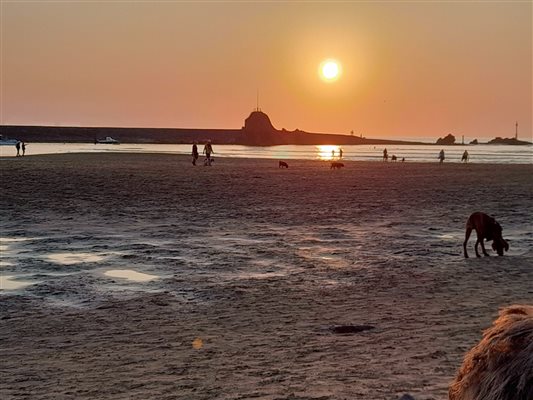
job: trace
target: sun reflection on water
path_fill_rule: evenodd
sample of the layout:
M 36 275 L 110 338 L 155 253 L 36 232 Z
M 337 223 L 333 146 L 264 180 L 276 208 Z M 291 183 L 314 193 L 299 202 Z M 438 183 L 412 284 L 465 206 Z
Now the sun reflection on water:
M 317 158 L 321 160 L 330 161 L 335 159 L 339 159 L 341 155 L 340 151 L 341 147 L 337 145 L 318 145 L 314 148 L 316 148 Z

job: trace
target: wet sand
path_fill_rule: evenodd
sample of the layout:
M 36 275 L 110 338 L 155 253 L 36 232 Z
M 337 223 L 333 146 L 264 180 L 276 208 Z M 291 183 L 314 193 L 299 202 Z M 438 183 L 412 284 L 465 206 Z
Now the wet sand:
M 533 303 L 532 165 L 503 165 L 346 162 L 344 170 L 330 170 L 327 161 L 291 161 L 289 170 L 277 169 L 277 160 L 217 159 L 212 167 L 192 166 L 188 157 L 150 154 L 63 154 L 0 159 L 1 271 L 0 311 L 1 399 L 395 399 L 406 391 L 419 399 L 447 399 L 447 387 L 465 354 L 495 317 L 499 307 L 515 303 Z M 473 237 L 469 245 L 470 260 L 462 257 L 463 226 L 469 214 L 479 210 L 495 216 L 504 228 L 504 237 L 510 241 L 510 251 L 503 257 L 475 258 Z M 336 333 L 333 328 L 343 325 L 369 325 L 375 328 L 353 333 Z

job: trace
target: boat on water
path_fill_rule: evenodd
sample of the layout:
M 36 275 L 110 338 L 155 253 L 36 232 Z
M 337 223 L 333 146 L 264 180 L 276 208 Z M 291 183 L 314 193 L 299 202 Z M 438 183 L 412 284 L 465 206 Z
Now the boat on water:
M 95 140 L 95 144 L 119 144 L 121 143 L 117 140 L 109 136 L 108 136 L 104 139 L 97 139 Z
M 5 137 L 4 136 L 0 134 L 0 145 L 15 145 L 19 142 L 21 142 L 17 139 L 12 139 Z

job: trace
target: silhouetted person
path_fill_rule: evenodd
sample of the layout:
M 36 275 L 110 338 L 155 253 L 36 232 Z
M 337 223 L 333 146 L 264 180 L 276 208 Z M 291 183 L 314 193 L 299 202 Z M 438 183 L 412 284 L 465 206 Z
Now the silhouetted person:
M 339 150 L 339 158 L 342 159 L 343 155 L 343 151 L 341 147 Z
M 383 151 L 383 161 L 388 161 L 388 153 L 386 147 Z
M 17 151 L 16 157 L 17 155 L 17 157 L 20 156 L 20 152 L 21 142 L 19 141 L 18 140 L 15 146 Z
M 401 162 L 405 162 L 405 158 L 403 157 L 401 161 Z
M 211 140 L 208 140 L 204 147 L 203 152 L 206 156 L 206 158 L 204 162 L 204 166 L 205 165 L 211 166 L 211 154 L 214 153 L 213 148 L 212 150 Z
M 22 147 L 22 156 L 25 156 L 26 145 L 25 142 L 22 142 L 21 149 Z
M 192 164 L 195 165 L 196 165 L 196 161 L 198 160 L 199 156 L 198 150 L 196 142 L 194 142 L 192 148 Z
M 445 154 L 443 149 L 441 149 L 441 152 L 440 150 L 438 158 L 440 161 L 438 162 L 442 163 L 443 163 L 443 162 L 445 158 Z
M 461 161 L 466 163 L 467 161 L 468 163 L 469 155 L 469 154 L 467 150 L 465 150 L 462 156 L 462 157 Z
M 335 152 L 333 148 L 332 151 L 332 160 L 335 156 Z

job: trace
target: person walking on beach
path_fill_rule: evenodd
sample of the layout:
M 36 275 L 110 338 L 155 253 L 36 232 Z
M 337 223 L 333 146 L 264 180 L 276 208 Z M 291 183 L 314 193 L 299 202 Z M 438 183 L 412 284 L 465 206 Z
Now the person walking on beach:
M 25 156 L 26 145 L 25 142 L 22 142 L 21 149 L 22 147 L 22 156 Z
M 208 140 L 204 147 L 203 152 L 206 156 L 206 158 L 204 162 L 204 165 L 211 166 L 211 154 L 214 153 L 213 148 L 212 150 L 211 140 Z
M 342 159 L 343 155 L 343 151 L 341 147 L 339 150 L 339 159 Z
M 335 155 L 335 151 L 336 150 L 332 149 L 332 159 L 334 159 Z
M 465 150 L 462 156 L 462 157 L 461 161 L 467 163 L 469 158 L 469 154 L 467 150 Z
M 18 140 L 15 146 L 17 151 L 16 157 L 19 157 L 20 156 L 20 152 L 21 142 L 19 141 Z
M 388 153 L 386 147 L 383 151 L 383 161 L 388 161 Z
M 445 154 L 443 149 L 442 148 L 439 154 L 438 159 L 439 159 L 441 164 L 442 164 L 445 158 Z
M 198 149 L 196 141 L 193 143 L 192 150 L 192 163 L 195 167 L 197 161 L 199 157 Z

